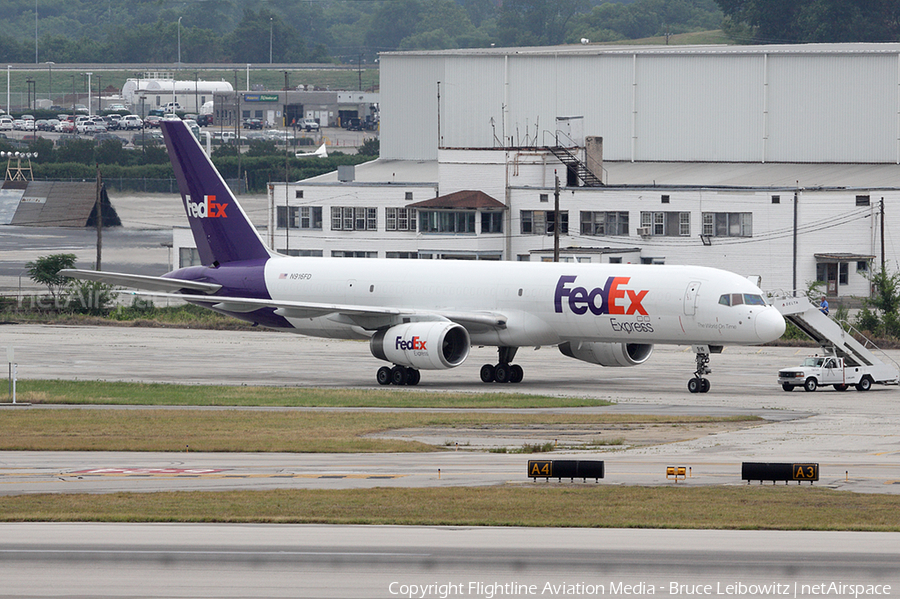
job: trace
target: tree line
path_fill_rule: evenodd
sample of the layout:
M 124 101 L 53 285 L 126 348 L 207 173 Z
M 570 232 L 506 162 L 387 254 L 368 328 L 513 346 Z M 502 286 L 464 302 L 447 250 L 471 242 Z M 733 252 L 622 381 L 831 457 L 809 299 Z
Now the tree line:
M 117 62 L 177 62 L 180 36 L 181 61 L 187 63 L 269 63 L 340 62 L 372 62 L 380 51 L 427 50 L 499 46 L 549 45 L 578 42 L 583 38 L 604 42 L 720 28 L 723 14 L 713 0 L 389 0 L 362 2 L 339 0 L 300 2 L 288 0 L 247 0 L 240 3 L 212 0 L 176 3 L 163 0 L 39 0 L 36 24 L 33 0 L 8 0 L 0 26 L 0 57 L 7 62 Z

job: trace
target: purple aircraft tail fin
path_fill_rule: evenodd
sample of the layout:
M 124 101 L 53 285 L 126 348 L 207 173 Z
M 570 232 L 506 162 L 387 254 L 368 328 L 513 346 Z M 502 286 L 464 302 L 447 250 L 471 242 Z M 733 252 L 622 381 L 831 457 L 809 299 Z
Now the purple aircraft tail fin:
M 161 121 L 161 127 L 187 215 L 202 264 L 208 266 L 233 262 L 269 258 L 271 254 L 217 170 L 185 123 L 174 121 Z

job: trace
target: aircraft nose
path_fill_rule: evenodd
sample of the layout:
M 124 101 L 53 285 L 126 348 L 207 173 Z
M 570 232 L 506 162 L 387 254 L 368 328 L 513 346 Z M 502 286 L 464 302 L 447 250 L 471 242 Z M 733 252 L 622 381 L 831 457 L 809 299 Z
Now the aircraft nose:
M 764 343 L 776 340 L 784 334 L 786 326 L 784 318 L 778 310 L 773 307 L 769 307 L 756 315 L 755 323 L 756 333 L 760 341 Z

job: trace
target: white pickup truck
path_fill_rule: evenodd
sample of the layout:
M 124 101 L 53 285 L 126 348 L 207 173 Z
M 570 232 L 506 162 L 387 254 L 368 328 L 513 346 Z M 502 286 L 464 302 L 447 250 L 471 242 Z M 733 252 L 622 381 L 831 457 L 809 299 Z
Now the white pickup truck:
M 811 392 L 824 385 L 832 385 L 836 390 L 845 391 L 852 385 L 859 391 L 868 391 L 876 380 L 869 367 L 845 365 L 843 358 L 832 356 L 815 356 L 806 358 L 801 366 L 779 370 L 778 380 L 784 391 L 791 391 L 796 387 L 803 387 L 805 391 Z

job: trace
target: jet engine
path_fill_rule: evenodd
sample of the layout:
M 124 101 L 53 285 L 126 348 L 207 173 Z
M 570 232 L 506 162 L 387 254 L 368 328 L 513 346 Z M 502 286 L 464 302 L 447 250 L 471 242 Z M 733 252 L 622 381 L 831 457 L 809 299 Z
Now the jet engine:
M 468 355 L 470 347 L 470 338 L 466 329 L 458 324 L 446 321 L 418 322 L 398 325 L 377 331 L 370 341 L 370 350 L 375 357 L 392 363 L 417 369 L 438 370 L 453 368 L 463 363 Z
M 566 342 L 559 345 L 560 352 L 566 356 L 606 367 L 629 367 L 643 363 L 651 356 L 653 344 L 586 342 L 580 343 L 574 342 Z

